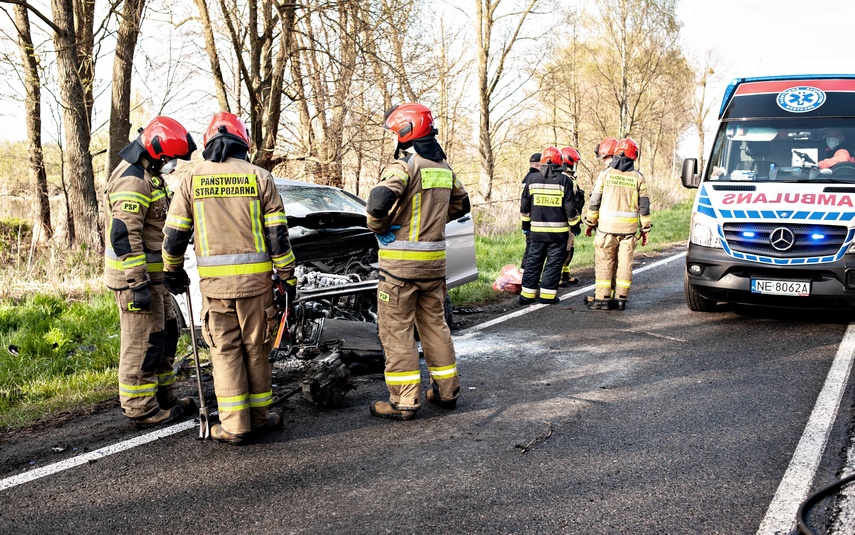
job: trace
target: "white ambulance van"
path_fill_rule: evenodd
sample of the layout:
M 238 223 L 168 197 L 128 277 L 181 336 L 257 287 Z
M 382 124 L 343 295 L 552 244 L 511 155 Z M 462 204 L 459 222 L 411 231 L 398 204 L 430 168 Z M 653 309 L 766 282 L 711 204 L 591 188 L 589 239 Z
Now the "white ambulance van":
M 855 304 L 855 110 L 855 75 L 803 75 L 735 79 L 726 90 L 719 114 L 720 126 L 703 173 L 699 174 L 697 159 L 684 159 L 681 179 L 686 188 L 699 188 L 693 207 L 684 279 L 685 297 L 691 311 L 713 311 L 719 302 L 799 308 L 847 308 Z

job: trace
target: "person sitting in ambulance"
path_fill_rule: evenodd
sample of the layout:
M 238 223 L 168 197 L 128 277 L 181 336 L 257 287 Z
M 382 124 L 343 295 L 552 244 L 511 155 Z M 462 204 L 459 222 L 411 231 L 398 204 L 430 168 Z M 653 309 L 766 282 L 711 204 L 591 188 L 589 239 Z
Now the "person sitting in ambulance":
M 840 163 L 849 162 L 855 162 L 849 151 L 841 146 L 846 137 L 840 129 L 830 128 L 824 132 L 826 146 L 819 149 L 818 163 L 817 165 L 821 170 L 830 168 Z

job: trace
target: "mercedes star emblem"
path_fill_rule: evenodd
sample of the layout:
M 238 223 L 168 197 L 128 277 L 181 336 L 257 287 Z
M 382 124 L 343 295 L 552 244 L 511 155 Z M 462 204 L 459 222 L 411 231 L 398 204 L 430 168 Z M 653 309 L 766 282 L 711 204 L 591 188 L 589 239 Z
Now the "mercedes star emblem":
M 769 241 L 772 247 L 778 251 L 785 251 L 791 248 L 795 242 L 795 235 L 788 227 L 778 227 L 772 231 Z

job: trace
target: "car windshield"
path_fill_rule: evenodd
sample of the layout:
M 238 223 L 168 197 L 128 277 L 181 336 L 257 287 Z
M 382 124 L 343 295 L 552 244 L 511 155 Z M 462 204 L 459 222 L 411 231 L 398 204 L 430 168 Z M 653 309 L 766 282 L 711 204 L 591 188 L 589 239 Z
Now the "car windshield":
M 706 179 L 715 181 L 798 182 L 814 181 L 855 183 L 855 119 L 810 118 L 806 119 L 771 119 L 730 121 L 721 124 L 707 170 Z
M 359 199 L 339 189 L 314 186 L 306 186 L 284 185 L 279 184 L 277 188 L 283 201 L 286 215 L 302 217 L 315 212 L 347 212 L 365 214 L 365 206 Z

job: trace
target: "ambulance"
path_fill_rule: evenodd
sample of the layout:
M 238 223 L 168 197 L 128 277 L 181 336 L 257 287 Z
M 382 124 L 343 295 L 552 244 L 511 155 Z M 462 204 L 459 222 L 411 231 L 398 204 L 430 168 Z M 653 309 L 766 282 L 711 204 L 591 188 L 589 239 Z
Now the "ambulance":
M 684 187 L 698 189 L 692 212 L 684 282 L 686 303 L 692 311 L 714 311 L 719 303 L 728 303 L 796 308 L 842 309 L 855 305 L 855 75 L 800 75 L 733 79 L 726 91 L 719 112 L 720 125 L 703 172 L 699 174 L 697 159 L 690 158 L 683 161 L 681 179 Z

